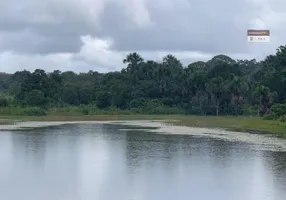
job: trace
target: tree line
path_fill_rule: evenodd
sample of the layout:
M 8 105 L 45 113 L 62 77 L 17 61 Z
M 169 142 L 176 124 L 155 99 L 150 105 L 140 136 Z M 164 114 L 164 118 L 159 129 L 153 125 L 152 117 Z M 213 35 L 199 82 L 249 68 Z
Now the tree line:
M 144 59 L 136 52 L 128 54 L 123 62 L 127 66 L 120 71 L 105 73 L 93 71 L 78 74 L 71 71 L 62 72 L 58 70 L 47 72 L 41 69 L 37 69 L 33 72 L 24 70 L 10 74 L 0 73 L 0 107 L 35 107 L 47 110 L 51 108 L 61 108 L 69 106 L 91 106 L 101 109 L 131 110 L 138 113 L 145 111 L 149 113 L 166 114 L 183 113 L 197 115 L 258 115 L 262 116 L 269 115 L 276 116 L 278 112 L 280 117 L 285 114 L 286 86 L 286 46 L 280 46 L 274 55 L 269 55 L 263 61 L 249 60 L 235 60 L 226 55 L 218 55 L 206 62 L 198 61 L 185 66 L 173 55 L 167 55 L 159 62 Z

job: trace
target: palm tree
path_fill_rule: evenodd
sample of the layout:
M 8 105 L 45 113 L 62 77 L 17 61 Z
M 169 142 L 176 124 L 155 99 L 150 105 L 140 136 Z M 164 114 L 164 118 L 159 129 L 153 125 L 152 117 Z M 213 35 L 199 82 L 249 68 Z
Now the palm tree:
M 131 72 L 131 73 L 135 71 L 138 65 L 144 61 L 144 59 L 137 53 L 136 52 L 128 54 L 126 58 L 123 61 L 124 64 L 128 63 L 127 69 L 126 67 L 127 72 Z

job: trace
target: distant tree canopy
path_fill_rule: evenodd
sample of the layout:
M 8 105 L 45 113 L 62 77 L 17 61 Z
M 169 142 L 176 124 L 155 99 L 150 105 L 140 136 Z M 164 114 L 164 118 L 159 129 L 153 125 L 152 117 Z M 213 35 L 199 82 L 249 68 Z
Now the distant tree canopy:
M 249 113 L 264 115 L 270 111 L 271 106 L 275 104 L 272 110 L 281 111 L 286 99 L 286 46 L 280 46 L 275 55 L 267 56 L 264 61 L 248 60 L 235 60 L 225 55 L 218 55 L 206 62 L 198 61 L 185 66 L 173 55 L 166 55 L 160 63 L 150 60 L 145 60 L 137 53 L 130 53 L 123 61 L 127 66 L 119 72 L 100 73 L 92 71 L 78 74 L 70 71 L 62 72 L 58 70 L 48 73 L 40 69 L 30 72 L 25 70 L 10 74 L 0 73 L 0 107 L 15 106 L 34 106 L 46 109 L 54 107 L 63 107 L 69 105 L 85 105 L 92 104 L 101 109 L 112 107 L 123 110 L 132 109 L 151 109 L 151 107 L 179 108 L 189 114 L 208 115 L 239 115 Z

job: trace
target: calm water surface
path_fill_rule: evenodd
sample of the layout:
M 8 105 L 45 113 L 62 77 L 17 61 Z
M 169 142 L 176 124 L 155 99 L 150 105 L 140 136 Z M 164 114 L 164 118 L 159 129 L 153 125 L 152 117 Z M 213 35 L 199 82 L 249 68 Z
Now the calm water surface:
M 132 200 L 246 200 L 286 200 L 286 153 L 255 150 L 255 145 L 189 136 L 167 135 L 131 131 L 127 132 L 118 130 L 123 126 L 113 125 L 90 124 L 86 125 L 66 125 L 56 128 L 17 132 L 0 132 L 0 200 L 7 200 Z

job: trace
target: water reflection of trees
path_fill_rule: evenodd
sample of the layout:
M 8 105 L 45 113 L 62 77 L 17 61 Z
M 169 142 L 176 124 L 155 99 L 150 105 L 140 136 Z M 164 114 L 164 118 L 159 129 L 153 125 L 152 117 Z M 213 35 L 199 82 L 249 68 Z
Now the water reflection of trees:
M 140 168 L 144 165 L 153 166 L 151 165 L 159 164 L 163 162 L 165 166 L 170 166 L 180 147 L 178 144 L 178 141 L 174 140 L 172 136 L 156 134 L 152 133 L 145 133 L 137 131 L 129 131 L 126 136 L 127 144 L 127 163 L 129 167 L 135 170 Z
M 16 132 L 12 134 L 12 143 L 14 147 L 13 149 L 15 158 L 18 160 L 25 158 L 27 159 L 32 157 L 36 158 L 37 165 L 38 164 L 42 163 L 45 159 L 46 141 L 45 137 L 45 133 L 48 131 L 44 129 L 41 130 L 33 130 Z
M 207 148 L 206 148 L 209 159 L 213 166 L 216 166 L 220 168 L 226 168 L 230 166 L 232 162 L 235 158 L 232 154 L 236 153 L 235 152 L 235 150 L 239 150 L 237 147 L 235 143 L 227 141 L 211 139 L 207 139 L 205 142 Z

